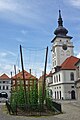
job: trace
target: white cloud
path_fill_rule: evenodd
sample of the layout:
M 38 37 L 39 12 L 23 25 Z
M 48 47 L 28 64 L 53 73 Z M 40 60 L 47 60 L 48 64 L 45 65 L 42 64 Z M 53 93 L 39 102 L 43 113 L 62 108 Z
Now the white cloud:
M 0 11 L 4 11 L 7 10 L 11 11 L 15 11 L 17 7 L 17 3 L 14 3 L 13 0 L 0 0 Z
M 7 56 L 7 53 L 5 52 L 1 52 L 0 55 L 1 59 L 2 58 Z
M 70 1 L 66 1 L 68 2 L 72 5 L 79 8 L 80 6 L 80 0 L 68 0 Z
M 4 52 L 1 52 L 0 50 L 0 58 L 4 58 L 10 55 L 12 56 L 16 56 L 16 54 L 14 52 L 10 51 L 4 50 Z
M 18 24 L 27 25 L 25 26 L 33 27 L 34 24 L 36 28 L 36 26 L 38 27 L 40 27 L 36 25 L 39 23 L 43 24 L 44 23 L 45 25 L 46 15 L 47 15 L 49 14 L 44 15 L 46 14 L 42 15 L 43 14 L 42 12 L 43 6 L 41 4 L 42 2 L 44 6 L 45 4 L 45 3 L 41 1 L 37 1 L 37 0 L 36 1 L 32 0 L 33 1 L 29 1 L 23 0 L 25 1 L 15 0 L 0 0 L 0 18 L 7 20 L 7 21 L 12 22 Z M 42 10 L 41 8 L 42 6 Z
M 77 57 L 80 58 L 80 53 L 78 53 Z
M 8 54 L 14 56 L 15 56 L 17 55 L 13 52 L 9 51 L 7 51 Z

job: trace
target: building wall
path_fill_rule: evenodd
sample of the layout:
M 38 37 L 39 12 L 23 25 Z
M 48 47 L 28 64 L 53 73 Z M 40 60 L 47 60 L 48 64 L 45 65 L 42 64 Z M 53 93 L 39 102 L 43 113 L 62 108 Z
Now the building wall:
M 76 89 L 77 97 L 78 102 L 80 103 L 80 80 L 76 85 Z
M 11 80 L 0 80 L 0 93 L 4 92 L 8 94 L 8 98 L 10 98 L 11 92 Z
M 50 78 L 48 76 L 47 81 L 46 79 L 48 89 L 52 90 L 53 95 L 52 93 L 53 100 L 54 99 L 71 99 L 71 92 L 74 91 L 75 91 L 75 85 L 76 75 L 76 71 L 74 70 L 62 70 L 54 74 L 53 75 L 53 80 L 50 84 L 49 82 Z M 70 75 L 72 73 L 74 73 L 74 80 L 71 80 Z M 76 98 L 76 93 L 75 96 Z

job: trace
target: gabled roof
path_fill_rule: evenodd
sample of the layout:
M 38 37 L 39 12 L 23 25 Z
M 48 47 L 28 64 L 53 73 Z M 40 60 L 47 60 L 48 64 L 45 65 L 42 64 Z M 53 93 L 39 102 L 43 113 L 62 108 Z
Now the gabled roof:
M 5 80 L 10 79 L 5 73 L 4 74 L 0 76 L 0 80 Z
M 71 56 L 65 60 L 62 64 L 61 66 L 61 70 L 65 69 L 70 70 L 68 69 L 72 70 L 76 69 L 75 63 L 76 64 L 79 60 L 79 58 L 72 56 Z
M 24 73 L 25 79 L 37 79 L 37 78 L 26 71 L 24 69 Z M 14 79 L 18 78 L 23 79 L 23 72 L 22 71 L 20 72 L 11 78 Z

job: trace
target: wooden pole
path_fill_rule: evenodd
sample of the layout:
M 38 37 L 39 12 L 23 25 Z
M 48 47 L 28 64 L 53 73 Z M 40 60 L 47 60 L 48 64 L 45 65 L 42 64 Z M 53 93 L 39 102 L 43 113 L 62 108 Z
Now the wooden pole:
M 22 48 L 20 44 L 20 49 L 21 61 L 22 70 L 24 83 L 24 89 L 25 101 L 25 105 L 26 103 L 26 98 L 27 100 L 26 95 L 26 82 L 25 78 L 24 71 L 23 59 L 22 52 Z
M 16 69 L 16 65 L 14 65 L 15 77 L 15 90 L 17 94 L 17 80 Z M 19 98 L 16 98 L 16 116 L 17 114 L 17 99 Z
M 15 77 L 15 89 L 17 93 L 17 81 L 16 70 L 16 65 L 14 65 Z
M 45 96 L 46 94 L 45 93 L 45 89 L 46 81 L 45 83 L 46 77 L 46 73 L 47 63 L 48 51 L 48 47 L 47 45 L 46 52 L 46 56 L 45 61 L 44 72 L 43 85 L 43 101 L 42 101 L 44 105 Z

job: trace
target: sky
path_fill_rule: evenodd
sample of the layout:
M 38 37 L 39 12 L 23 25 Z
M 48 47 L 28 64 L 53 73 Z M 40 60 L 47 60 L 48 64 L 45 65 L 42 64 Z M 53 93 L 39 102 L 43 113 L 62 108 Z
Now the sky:
M 14 75 L 14 65 L 16 65 L 17 71 L 17 73 L 20 68 L 21 70 L 20 53 L 20 44 L 22 47 L 23 57 L 24 63 L 24 67 L 28 72 L 30 68 L 31 70 L 32 68 L 32 72 L 37 76 L 41 74 L 44 69 L 45 53 L 47 45 L 49 49 L 48 56 L 48 64 L 47 69 L 48 71 L 51 70 L 51 45 L 52 47 L 51 41 L 54 37 L 54 30 L 57 28 L 58 12 L 60 8 L 63 20 L 64 27 L 68 29 L 68 35 L 72 36 L 73 37 L 72 41 L 74 45 L 74 55 L 80 58 L 80 0 L 0 0 L 0 75 L 4 73 L 10 75 L 11 70 L 12 71 Z

